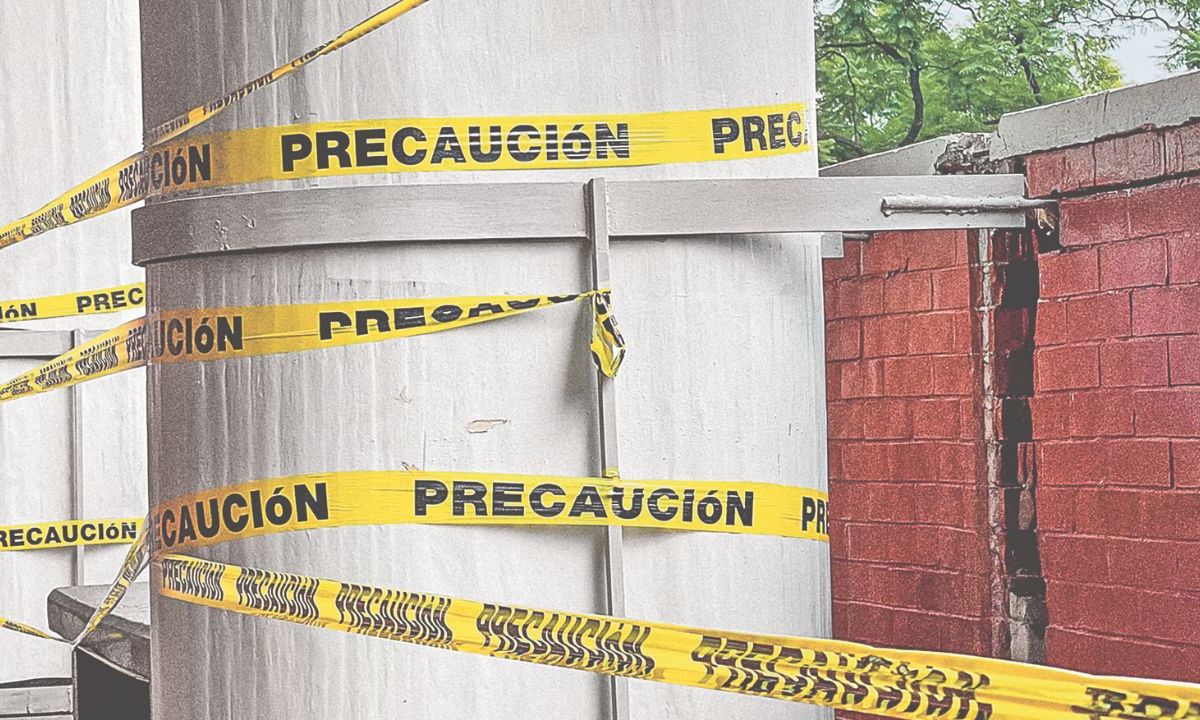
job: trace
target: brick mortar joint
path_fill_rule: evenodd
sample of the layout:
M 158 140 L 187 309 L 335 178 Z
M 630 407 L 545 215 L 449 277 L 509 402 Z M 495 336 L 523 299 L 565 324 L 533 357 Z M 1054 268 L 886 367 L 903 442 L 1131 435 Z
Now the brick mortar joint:
M 1200 179 L 1200 168 L 1173 173 L 1166 172 L 1147 178 L 1134 179 L 1112 183 L 1098 183 L 1066 191 L 1057 191 L 1035 197 L 1071 201 L 1082 200 L 1097 195 L 1143 189 L 1166 183 L 1174 183 L 1196 179 Z M 1024 156 L 1023 160 L 1033 156 Z

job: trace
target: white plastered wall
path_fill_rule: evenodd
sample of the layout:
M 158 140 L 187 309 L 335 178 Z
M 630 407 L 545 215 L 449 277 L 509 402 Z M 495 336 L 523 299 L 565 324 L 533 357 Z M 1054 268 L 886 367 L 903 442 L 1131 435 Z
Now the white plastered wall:
M 140 148 L 140 65 L 138 8 L 136 0 L 4 0 L 0 5 L 0 225 L 36 209 L 70 187 Z M 145 513 L 144 371 L 138 370 L 78 387 L 82 424 L 77 472 L 84 517 L 135 517 Z M 70 482 L 72 470 L 71 420 L 72 390 L 0 404 L 0 524 L 67 519 L 71 512 Z M 63 293 L 141 281 L 143 272 L 130 263 L 128 209 L 35 238 L 0 251 L 0 301 Z M 0 614 L 46 629 L 46 597 L 54 587 L 72 584 L 72 549 L 0 553 Z M 0 631 L 0 682 L 37 677 L 70 675 L 70 653 L 67 647 Z M 138 315 L 134 312 L 3 325 L 0 332 L 13 333 L 29 330 L 105 330 Z M 88 548 L 84 555 L 84 583 L 110 583 L 125 552 L 122 546 Z M 32 358 L 0 359 L 0 382 L 42 361 Z

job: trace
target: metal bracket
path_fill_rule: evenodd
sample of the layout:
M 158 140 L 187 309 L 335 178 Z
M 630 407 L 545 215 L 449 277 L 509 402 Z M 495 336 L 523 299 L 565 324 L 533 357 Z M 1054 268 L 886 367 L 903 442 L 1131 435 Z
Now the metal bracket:
M 608 218 L 608 197 L 604 178 L 597 178 L 588 182 L 584 189 L 587 231 L 591 245 L 592 290 L 611 289 L 610 241 Z M 615 381 L 596 369 L 601 471 L 605 477 L 616 477 L 619 468 L 616 426 Z M 607 614 L 617 617 L 625 617 L 625 588 L 622 527 L 607 526 L 605 552 Z M 609 676 L 610 717 L 614 720 L 629 720 L 628 679 Z
M 885 217 L 900 213 L 931 213 L 971 215 L 989 212 L 1021 212 L 1053 206 L 1058 202 L 1053 199 L 1028 199 L 1021 196 L 1001 197 L 969 197 L 947 196 L 899 195 L 882 198 L 881 209 Z
M 840 258 L 844 257 L 844 233 L 838 232 L 826 232 L 821 234 L 820 242 L 821 254 L 821 258 Z

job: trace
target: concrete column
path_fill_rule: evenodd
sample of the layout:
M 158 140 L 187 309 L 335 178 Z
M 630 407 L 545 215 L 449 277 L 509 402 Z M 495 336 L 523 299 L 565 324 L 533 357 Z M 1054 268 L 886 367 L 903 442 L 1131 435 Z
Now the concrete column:
M 321 352 L 152 368 L 148 374 L 151 502 L 209 487 L 285 474 L 412 465 L 427 469 L 598 475 L 596 387 L 585 344 L 589 321 L 584 307 L 566 307 L 450 333 Z M 750 105 L 813 98 L 811 10 L 806 3 L 760 0 L 738 3 L 433 0 L 409 16 L 241 104 L 213 124 L 214 129 L 371 117 L 627 112 Z M 618 384 L 621 470 L 628 477 L 758 480 L 826 487 L 820 252 L 816 238 L 764 236 L 613 243 L 614 304 L 631 349 Z M 421 648 L 225 613 L 155 598 L 153 609 L 154 716 L 179 719 L 376 717 L 605 718 L 607 680 L 590 674 Z M 263 196 L 256 186 L 238 220 L 210 211 L 213 201 L 196 197 L 176 232 L 212 236 L 211 253 L 148 260 L 152 310 L 384 297 L 575 291 L 589 282 L 588 249 L 577 242 L 365 245 L 332 235 L 326 247 L 234 254 L 219 251 L 221 226 L 243 221 L 263 238 L 308 237 L 304 191 Z M 478 599 L 593 612 L 604 609 L 603 529 L 416 527 L 342 528 L 240 541 L 202 553 L 215 560 Z M 772 538 L 653 532 L 626 532 L 627 613 L 632 617 L 773 633 L 829 634 L 828 554 L 822 544 Z M 383 0 L 330 3 L 308 0 L 206 3 L 142 0 L 145 123 L 150 127 L 305 50 L 382 6 Z M 634 681 L 630 688 L 631 717 L 818 717 L 825 713 L 805 706 Z M 603 171 L 606 177 L 741 177 L 815 174 L 815 155 L 770 160 Z M 582 180 L 595 172 L 512 172 L 328 179 L 321 186 L 402 182 Z M 304 183 L 277 183 L 273 189 L 298 189 Z

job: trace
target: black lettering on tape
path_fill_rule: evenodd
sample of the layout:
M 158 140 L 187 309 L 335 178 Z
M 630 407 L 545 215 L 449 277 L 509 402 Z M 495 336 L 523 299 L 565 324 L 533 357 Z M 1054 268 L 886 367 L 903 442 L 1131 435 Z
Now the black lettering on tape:
M 669 488 L 659 488 L 650 493 L 647 502 L 647 507 L 652 517 L 656 519 L 664 522 L 672 520 L 680 510 L 676 507 L 663 508 L 660 504 L 661 500 L 678 500 L 679 496 L 675 491 Z
M 641 513 L 643 505 L 644 488 L 632 488 L 631 495 L 630 505 L 627 509 L 624 505 L 624 488 L 618 486 L 613 488 L 611 493 L 612 499 L 612 507 L 614 515 L 619 518 L 627 520 L 631 520 L 637 518 Z
M 628 123 L 617 123 L 617 129 L 615 135 L 607 123 L 596 123 L 596 158 L 601 159 L 608 159 L 610 150 L 616 158 L 630 159 L 630 151 L 629 128 Z
M 382 128 L 356 129 L 354 135 L 355 159 L 355 165 L 361 167 L 369 167 L 386 166 L 388 162 L 386 144 L 386 130 Z
M 541 137 L 539 132 L 535 126 L 527 124 L 519 124 L 510 129 L 507 140 L 507 147 L 510 157 L 519 162 L 531 162 L 537 159 L 541 152 L 541 147 L 537 142 Z M 524 147 L 522 141 L 525 137 L 530 141 L 528 147 Z
M 419 517 L 427 516 L 427 510 L 430 505 L 436 505 L 445 501 L 448 496 L 448 489 L 444 483 L 436 480 L 417 479 L 414 484 L 414 514 Z
M 447 125 L 442 127 L 436 140 L 430 162 L 435 165 L 440 164 L 447 159 L 459 164 L 465 163 L 466 161 L 460 142 L 452 126 Z
M 492 491 L 492 515 L 498 517 L 524 517 L 525 509 L 521 502 L 525 484 L 518 482 L 495 482 Z
M 210 144 L 206 143 L 198 148 L 194 146 L 189 146 L 189 181 L 193 183 L 197 182 L 198 180 L 211 181 L 212 177 L 212 172 L 211 149 Z
M 424 143 L 427 139 L 425 134 L 421 129 L 414 127 L 403 127 L 394 134 L 391 143 L 392 155 L 401 163 L 407 166 L 413 166 L 422 163 L 427 155 L 427 150 L 417 146 L 413 152 L 409 152 L 405 142 L 411 139 L 416 143 Z
M 562 487 L 553 483 L 544 483 L 538 485 L 530 492 L 529 503 L 534 512 L 541 517 L 552 518 L 561 514 L 565 507 L 565 502 L 554 502 L 549 504 L 545 503 L 545 496 L 554 495 L 565 498 L 566 494 Z
M 787 132 L 788 142 L 794 147 L 799 147 L 807 142 L 806 127 L 804 119 L 798 111 L 793 111 L 788 115 L 787 124 Z
M 482 131 L 480 126 L 468 126 L 468 143 L 469 151 L 473 160 L 482 164 L 493 163 L 499 159 L 503 151 L 504 145 L 501 126 L 492 124 L 489 128 L 489 149 L 483 150 Z
M 389 314 L 385 311 L 377 309 L 355 310 L 355 334 L 359 336 L 363 336 L 371 334 L 371 323 L 374 322 L 375 326 L 374 332 L 381 333 L 390 333 Z
M 281 135 L 281 156 L 282 168 L 284 172 L 294 172 L 296 161 L 309 157 L 313 150 L 313 140 L 303 133 L 289 133 Z
M 318 315 L 319 327 L 319 336 L 322 341 L 328 341 L 332 339 L 335 331 L 351 327 L 352 323 L 350 316 L 346 313 L 338 311 L 323 311 Z
M 815 499 L 811 497 L 804 497 L 802 501 L 801 526 L 801 531 L 807 531 L 810 523 L 813 523 L 816 519 L 817 508 Z
M 332 160 L 337 159 L 339 169 L 352 167 L 349 151 L 350 141 L 350 134 L 340 131 L 320 131 L 315 134 L 317 165 L 318 169 L 325 170 L 330 169 Z
M 453 515 L 457 517 L 465 517 L 465 506 L 470 504 L 476 517 L 487 517 L 487 507 L 485 498 L 487 493 L 486 487 L 481 483 L 473 481 L 453 481 L 452 486 L 453 497 L 452 508 Z
M 736 119 L 729 117 L 712 118 L 713 153 L 719 155 L 724 154 L 726 145 L 738 139 L 740 132 L 740 126 Z
M 299 522 L 307 522 L 310 515 L 317 520 L 329 520 L 329 508 L 327 488 L 327 482 L 318 482 L 313 485 L 313 491 L 304 483 L 294 485 L 296 516 Z
M 729 490 L 727 496 L 726 525 L 731 526 L 739 524 L 744 527 L 753 527 L 754 523 L 753 517 L 754 491 L 748 491 L 740 495 L 736 490 Z
M 752 115 L 742 117 L 743 146 L 746 152 L 754 152 L 754 143 L 758 143 L 758 150 L 767 150 L 767 140 L 765 134 L 766 124 L 764 119 L 759 116 Z
M 769 147 L 772 149 L 781 149 L 787 146 L 784 138 L 783 117 L 782 113 L 772 113 L 766 116 Z
M 584 485 L 575 499 L 569 512 L 569 517 L 581 517 L 585 512 L 597 518 L 605 518 L 606 514 L 603 502 L 596 487 L 591 485 Z
M 426 323 L 424 308 L 420 307 L 398 307 L 393 309 L 393 326 L 396 331 L 400 330 L 424 326 Z

